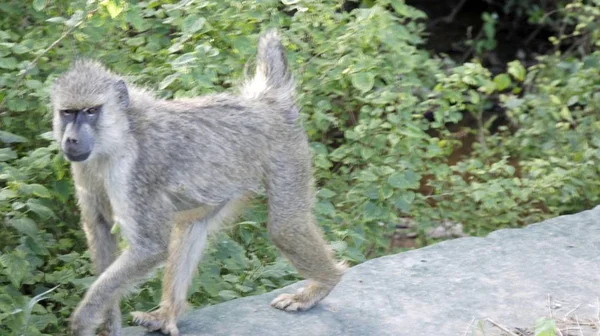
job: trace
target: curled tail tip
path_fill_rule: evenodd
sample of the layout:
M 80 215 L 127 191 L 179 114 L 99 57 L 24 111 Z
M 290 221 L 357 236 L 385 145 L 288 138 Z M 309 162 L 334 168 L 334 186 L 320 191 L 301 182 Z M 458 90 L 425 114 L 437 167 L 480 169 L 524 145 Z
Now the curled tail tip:
M 275 79 L 287 76 L 288 66 L 284 48 L 281 42 L 281 39 L 278 33 L 275 29 L 269 29 L 260 36 L 258 48 L 258 63 L 260 71 L 264 71 L 268 78 Z
M 256 73 L 252 79 L 243 87 L 243 94 L 254 99 L 266 95 L 272 95 L 280 101 L 287 100 L 291 101 L 290 96 L 294 89 L 294 82 L 293 77 L 288 68 L 288 63 L 284 47 L 283 47 L 280 36 L 276 29 L 268 29 L 259 36 L 257 51 L 256 66 Z
M 284 50 L 281 41 L 281 37 L 277 29 L 272 28 L 265 31 L 260 35 L 259 40 L 259 51 L 267 51 L 271 49 L 279 49 Z

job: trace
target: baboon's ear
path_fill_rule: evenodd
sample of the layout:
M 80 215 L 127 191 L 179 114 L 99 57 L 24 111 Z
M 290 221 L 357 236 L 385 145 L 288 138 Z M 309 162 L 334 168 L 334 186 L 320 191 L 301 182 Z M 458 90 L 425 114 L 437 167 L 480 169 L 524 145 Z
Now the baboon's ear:
M 119 80 L 115 85 L 115 89 L 117 93 L 118 102 L 125 108 L 129 107 L 129 96 L 127 87 L 126 83 L 122 80 Z

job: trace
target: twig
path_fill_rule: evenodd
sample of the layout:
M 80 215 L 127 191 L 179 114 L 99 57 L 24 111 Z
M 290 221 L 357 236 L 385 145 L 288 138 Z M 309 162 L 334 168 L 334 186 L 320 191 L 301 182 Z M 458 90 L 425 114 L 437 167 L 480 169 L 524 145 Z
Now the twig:
M 600 297 L 597 297 L 596 300 L 597 304 L 596 306 L 598 307 L 598 311 L 596 314 L 596 321 L 593 322 L 595 323 L 598 328 L 598 332 L 595 333 L 597 334 L 595 335 L 600 336 Z
M 518 336 L 518 335 L 514 333 L 505 327 L 495 322 L 489 318 L 486 318 L 486 321 L 492 324 L 498 328 L 512 336 Z
M 555 330 L 558 332 L 559 336 L 564 336 L 562 332 L 559 327 L 555 327 Z
M 574 42 L 565 50 L 563 54 L 567 55 L 579 48 L 586 48 L 586 45 L 589 45 L 589 34 L 586 32 L 581 35 L 581 38 L 578 39 Z M 574 36 L 565 35 L 564 40 L 565 40 Z M 583 49 L 583 53 L 587 52 Z
M 28 72 L 32 70 L 40 59 L 58 44 L 65 38 L 69 35 L 77 28 L 86 21 L 88 17 L 98 11 L 100 7 L 96 7 L 96 8 L 86 13 L 86 15 L 78 22 L 70 28 L 62 35 L 55 41 L 51 44 L 30 63 L 18 78 L 13 87 L 13 89 L 18 88 L 24 79 Z M 0 110 L 4 107 L 9 95 L 7 94 L 0 103 Z M 0 114 L 4 114 L 5 112 L 0 113 Z
M 539 24 L 537 28 L 525 39 L 523 43 L 524 45 L 528 45 L 535 37 L 540 32 L 543 27 L 543 21 L 544 21 L 550 16 L 558 12 L 558 9 L 554 9 L 556 10 L 552 10 L 547 13 L 539 20 Z
M 563 39 L 565 38 L 565 34 L 564 34 L 567 24 L 566 20 L 565 22 L 564 20 L 562 24 L 561 24 L 559 29 L 557 42 L 554 48 L 554 53 L 558 52 L 562 43 Z
M 581 305 L 581 303 L 579 304 L 574 308 L 565 314 L 564 319 L 567 319 L 569 315 L 576 311 Z
M 460 62 L 461 64 L 466 62 L 471 56 L 475 51 L 475 45 L 474 42 L 464 54 Z M 483 28 L 481 28 L 477 35 L 471 40 L 475 41 L 480 37 L 483 35 Z M 472 36 L 470 33 L 470 29 L 468 35 Z M 471 28 L 470 26 L 469 29 Z
M 549 307 L 550 315 L 552 320 L 556 320 L 554 316 L 552 301 L 552 298 L 550 294 L 547 295 L 548 301 L 548 309 Z M 559 336 L 565 336 L 561 333 L 563 332 L 558 327 L 554 329 L 557 331 L 558 331 Z
M 471 327 L 475 320 L 475 317 L 473 317 L 470 322 L 467 326 L 463 335 L 463 336 L 467 336 L 467 334 L 471 328 Z
M 430 28 L 435 26 L 440 22 L 448 23 L 448 24 L 453 22 L 456 16 L 460 11 L 465 4 L 467 0 L 461 0 L 461 1 L 458 5 L 453 8 L 451 13 L 448 15 L 434 20 L 430 22 L 429 26 Z
M 575 316 L 576 321 L 579 329 L 580 336 L 584 336 L 583 333 L 581 326 L 579 322 L 579 320 L 577 316 Z
M 480 144 L 485 152 L 488 152 L 488 148 L 486 143 L 485 132 L 485 128 L 483 122 L 483 113 L 481 110 L 479 113 L 478 111 L 476 118 L 477 118 L 478 132 L 478 139 L 480 143 Z
M 547 295 L 548 302 L 548 306 L 551 318 L 554 320 L 555 319 L 554 317 L 552 305 L 552 298 L 550 294 Z

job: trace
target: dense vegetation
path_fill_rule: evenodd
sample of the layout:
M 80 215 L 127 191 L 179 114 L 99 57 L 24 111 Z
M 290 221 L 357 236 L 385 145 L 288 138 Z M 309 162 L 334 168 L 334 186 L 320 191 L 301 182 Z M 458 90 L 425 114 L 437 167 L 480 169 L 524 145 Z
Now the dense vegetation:
M 243 76 L 244 66 L 253 59 L 258 33 L 268 26 L 281 29 L 298 84 L 303 121 L 312 142 L 318 187 L 316 215 L 338 254 L 352 263 L 398 251 L 389 239 L 400 219 L 414 219 L 420 245 L 433 242 L 423 232 L 443 221 L 463 224 L 466 234 L 483 235 L 495 229 L 520 226 L 557 215 L 581 211 L 600 203 L 599 159 L 600 155 L 600 102 L 599 1 L 505 1 L 502 15 L 512 14 L 548 35 L 543 53 L 525 64 L 514 57 L 490 70 L 485 59 L 496 50 L 501 25 L 495 13 L 482 13 L 480 32 L 462 40 L 468 49 L 466 60 L 437 55 L 425 46 L 430 19 L 424 12 L 400 0 L 340 1 L 299 0 L 129 1 L 6 1 L 0 2 L 0 143 L 0 209 L 5 220 L 0 235 L 0 335 L 59 335 L 65 333 L 66 319 L 93 278 L 73 192 L 68 164 L 59 154 L 51 136 L 48 89 L 53 79 L 79 55 L 96 58 L 166 97 L 184 97 L 233 89 Z M 297 280 L 296 273 L 270 243 L 264 228 L 266 217 L 264 203 L 260 198 L 233 228 L 216 236 L 193 284 L 191 302 L 197 306 L 265 292 Z M 160 272 L 122 305 L 124 311 L 152 309 L 159 303 Z M 460 147 L 465 158 L 454 159 Z

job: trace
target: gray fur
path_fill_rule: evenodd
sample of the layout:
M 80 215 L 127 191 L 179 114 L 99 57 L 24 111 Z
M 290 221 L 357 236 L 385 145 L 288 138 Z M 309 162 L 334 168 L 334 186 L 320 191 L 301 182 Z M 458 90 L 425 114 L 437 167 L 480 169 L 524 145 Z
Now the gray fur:
M 95 335 L 95 329 L 103 323 L 105 335 L 119 335 L 114 316 L 119 313 L 115 305 L 131 286 L 143 280 L 153 268 L 167 260 L 161 308 L 151 313 L 134 313 L 134 321 L 151 329 L 178 336 L 176 321 L 185 306 L 185 294 L 204 247 L 207 232 L 234 218 L 246 198 L 266 188 L 269 205 L 269 231 L 274 242 L 301 273 L 314 281 L 302 293 L 282 295 L 273 301 L 273 306 L 286 310 L 308 309 L 325 297 L 340 279 L 345 267 L 335 262 L 312 216 L 313 198 L 311 160 L 306 134 L 297 119 L 298 110 L 294 101 L 294 81 L 287 67 L 284 50 L 276 33 L 272 31 L 261 35 L 258 47 L 256 75 L 242 86 L 239 95 L 218 94 L 189 99 L 163 100 L 113 74 L 98 63 L 87 60 L 78 61 L 56 81 L 52 94 L 55 137 L 62 144 L 65 129 L 59 113 L 61 109 L 103 105 L 102 111 L 93 131 L 94 149 L 86 161 L 72 163 L 72 170 L 87 237 L 99 277 L 88 291 L 72 317 L 73 335 Z M 108 220 L 118 222 L 129 247 L 113 262 L 117 244 L 109 232 Z

